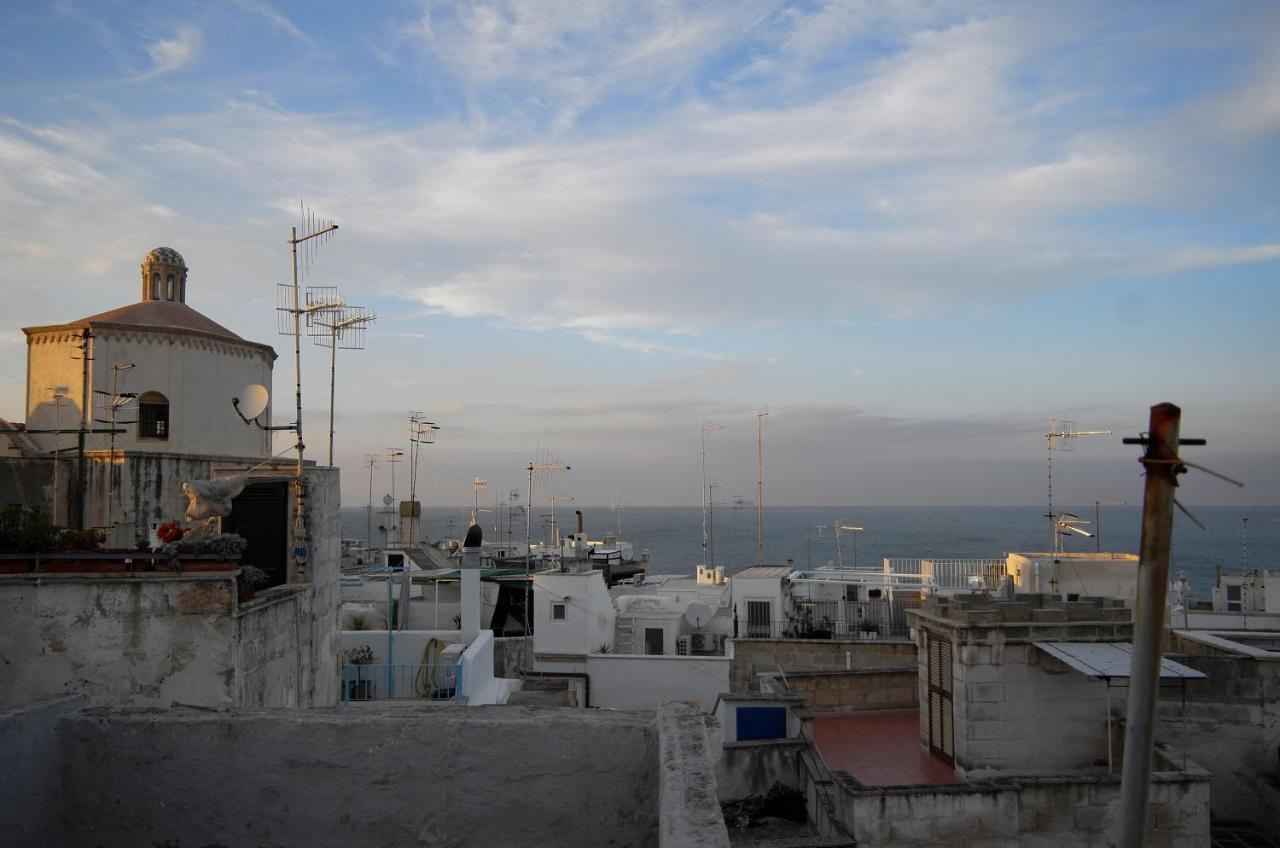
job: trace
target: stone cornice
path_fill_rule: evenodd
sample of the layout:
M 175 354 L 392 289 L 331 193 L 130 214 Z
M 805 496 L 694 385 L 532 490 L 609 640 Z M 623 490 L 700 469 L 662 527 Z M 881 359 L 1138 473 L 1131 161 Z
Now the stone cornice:
M 28 339 L 28 345 L 47 344 L 62 344 L 79 340 L 85 327 L 89 328 L 97 339 L 116 339 L 133 342 L 147 342 L 155 344 L 179 344 L 184 347 L 242 356 L 262 356 L 272 363 L 277 357 L 274 349 L 269 345 L 184 328 L 166 327 L 150 327 L 141 325 L 94 322 L 75 322 L 66 324 L 22 328 Z

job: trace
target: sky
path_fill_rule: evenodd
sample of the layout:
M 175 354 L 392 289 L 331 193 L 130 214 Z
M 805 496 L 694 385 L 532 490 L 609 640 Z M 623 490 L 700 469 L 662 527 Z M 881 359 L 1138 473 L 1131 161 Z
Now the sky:
M 470 503 L 475 476 L 487 480 L 484 501 L 526 486 L 525 464 L 549 458 L 572 469 L 540 481 L 539 494 L 590 504 L 699 504 L 701 443 L 718 498 L 754 497 L 758 412 L 764 410 L 766 504 L 931 505 L 1044 503 L 1046 434 L 1056 420 L 1116 431 L 1055 455 L 1054 491 L 1062 503 L 1142 499 L 1136 451 L 1119 440 L 1145 429 L 1150 405 L 1169 400 L 1184 408 L 1182 434 L 1209 439 L 1194 460 L 1247 483 L 1241 491 L 1198 472 L 1184 478 L 1179 498 L 1190 504 L 1280 504 L 1280 5 L 1269 3 L 596 2 L 100 2 L 0 5 L 0 281 L 7 306 L 0 327 L 0 418 L 23 419 L 25 326 L 64 322 L 136 300 L 139 260 L 157 244 L 177 248 L 190 266 L 188 303 L 244 337 L 276 346 L 275 393 L 292 392 L 291 340 L 277 335 L 275 286 L 290 279 L 288 228 L 299 223 L 299 202 L 341 227 L 314 255 L 305 283 L 339 286 L 346 301 L 378 312 L 364 349 L 338 353 L 336 429 L 345 505 L 364 505 L 371 483 L 362 456 L 408 446 L 408 413 L 419 410 L 442 427 L 420 461 L 419 496 L 429 507 Z M 322 456 L 328 403 L 328 351 L 308 345 L 303 354 L 304 425 L 311 457 Z M 391 488 L 390 466 L 379 462 L 372 477 L 375 501 Z

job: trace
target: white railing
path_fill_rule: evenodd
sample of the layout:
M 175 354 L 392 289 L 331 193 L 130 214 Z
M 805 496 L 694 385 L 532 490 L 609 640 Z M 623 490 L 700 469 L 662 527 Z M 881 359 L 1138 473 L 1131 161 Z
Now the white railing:
M 900 558 L 884 558 L 884 574 L 896 577 L 912 577 L 943 590 L 967 589 L 973 587 L 975 580 L 980 580 L 983 587 L 992 588 L 998 585 L 1006 575 L 1006 563 L 1005 559 L 989 558 L 961 559 L 957 558 L 935 559 Z

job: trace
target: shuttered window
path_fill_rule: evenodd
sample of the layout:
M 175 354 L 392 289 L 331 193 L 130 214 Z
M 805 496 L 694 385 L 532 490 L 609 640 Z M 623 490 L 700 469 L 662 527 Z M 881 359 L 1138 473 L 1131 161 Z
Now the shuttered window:
M 939 638 L 926 631 L 927 659 L 929 747 L 930 752 L 949 764 L 954 766 L 953 705 L 953 644 L 948 640 Z

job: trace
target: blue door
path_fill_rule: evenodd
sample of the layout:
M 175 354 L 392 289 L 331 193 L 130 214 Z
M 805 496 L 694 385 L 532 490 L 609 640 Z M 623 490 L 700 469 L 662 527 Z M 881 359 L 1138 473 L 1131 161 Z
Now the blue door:
M 786 707 L 737 707 L 737 741 L 745 741 L 786 738 Z

